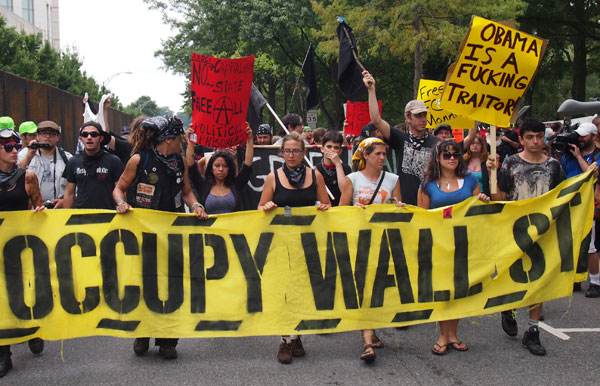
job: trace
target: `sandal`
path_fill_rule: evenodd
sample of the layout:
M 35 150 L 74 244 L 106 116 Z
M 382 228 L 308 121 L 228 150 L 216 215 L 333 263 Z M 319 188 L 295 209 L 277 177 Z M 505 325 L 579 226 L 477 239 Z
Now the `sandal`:
M 449 346 L 451 346 L 454 350 L 464 352 L 464 351 L 468 351 L 468 346 L 461 341 L 457 342 L 450 342 L 446 345 Z
M 448 345 L 440 345 L 437 343 L 435 343 L 431 350 L 433 354 L 438 355 L 444 355 L 446 354 L 448 349 Z
M 376 354 L 374 350 L 374 346 L 372 344 L 369 344 L 365 345 L 362 353 L 360 357 L 360 359 L 368 363 L 373 362 L 376 358 Z
M 384 343 L 375 335 L 373 335 L 372 341 L 372 345 L 375 349 L 379 349 L 384 347 Z

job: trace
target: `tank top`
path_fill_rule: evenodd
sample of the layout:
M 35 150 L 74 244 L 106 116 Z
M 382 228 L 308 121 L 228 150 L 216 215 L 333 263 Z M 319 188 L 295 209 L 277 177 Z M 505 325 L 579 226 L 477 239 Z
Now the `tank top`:
M 236 207 L 236 201 L 232 190 L 227 195 L 223 196 L 216 196 L 210 193 L 207 197 L 204 205 L 206 209 L 207 214 L 211 215 L 216 214 L 220 214 L 234 212 Z
M 10 187 L 0 187 L 0 211 L 10 211 L 25 210 L 29 209 L 29 197 L 25 188 L 25 172 L 23 171 L 22 175 L 19 177 L 14 185 Z
M 311 185 L 305 188 L 299 189 L 287 189 L 281 185 L 278 175 L 278 170 L 274 170 L 276 186 L 275 187 L 275 191 L 273 197 L 273 202 L 279 207 L 284 207 L 286 206 L 293 207 L 314 206 L 317 200 L 317 195 L 316 176 L 314 170 L 311 169 L 313 181 Z

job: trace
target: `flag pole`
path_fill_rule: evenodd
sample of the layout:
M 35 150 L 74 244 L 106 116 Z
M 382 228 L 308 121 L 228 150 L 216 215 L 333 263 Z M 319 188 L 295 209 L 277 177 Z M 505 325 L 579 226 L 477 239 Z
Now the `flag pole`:
M 299 80 L 302 74 L 302 69 L 303 69 L 308 56 L 313 43 L 309 43 L 309 46 L 303 61 L 301 68 L 301 70 L 297 77 L 290 102 L 287 113 L 291 112 L 289 111 L 291 107 L 292 102 L 298 88 Z
M 343 23 L 342 26 L 343 29 L 347 39 L 351 47 L 354 58 L 358 66 L 360 67 L 362 71 L 366 71 L 366 69 L 362 64 L 358 58 L 357 53 L 356 46 L 352 45 L 352 41 L 349 34 L 345 23 Z

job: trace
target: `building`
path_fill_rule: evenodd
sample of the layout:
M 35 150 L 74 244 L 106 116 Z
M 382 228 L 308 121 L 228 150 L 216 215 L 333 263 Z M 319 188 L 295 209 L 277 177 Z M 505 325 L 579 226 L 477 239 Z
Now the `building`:
M 55 50 L 60 51 L 59 11 L 59 0 L 0 0 L 0 14 L 6 21 L 8 26 L 14 27 L 18 30 L 22 30 L 28 34 L 34 34 L 41 33 L 44 39 L 49 41 Z

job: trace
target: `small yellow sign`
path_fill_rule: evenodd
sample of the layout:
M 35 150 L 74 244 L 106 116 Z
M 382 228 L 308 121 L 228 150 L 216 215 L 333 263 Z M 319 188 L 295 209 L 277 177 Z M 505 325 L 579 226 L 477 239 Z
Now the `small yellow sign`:
M 444 89 L 444 82 L 440 81 L 421 79 L 419 85 L 417 99 L 422 101 L 426 104 L 429 111 L 427 119 L 427 127 L 432 129 L 443 123 L 450 125 L 454 129 L 468 129 L 473 128 L 475 124 L 474 120 L 463 117 L 441 108 L 440 105 L 440 99 L 442 96 Z

